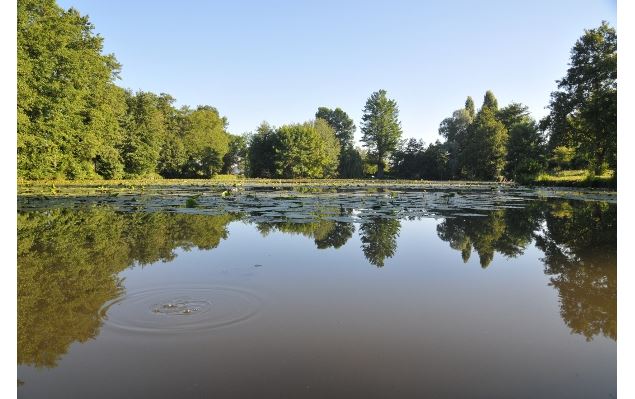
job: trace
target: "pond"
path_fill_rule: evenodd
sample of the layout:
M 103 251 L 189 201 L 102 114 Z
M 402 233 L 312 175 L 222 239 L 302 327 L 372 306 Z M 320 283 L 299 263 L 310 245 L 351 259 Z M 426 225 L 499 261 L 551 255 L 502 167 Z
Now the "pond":
M 616 393 L 617 286 L 616 249 L 617 199 L 613 193 L 491 187 L 480 187 L 304 188 L 300 187 L 208 189 L 204 187 L 156 187 L 137 192 L 68 191 L 55 195 L 27 192 L 18 196 L 18 396 L 25 398 L 103 398 L 126 397 L 178 398 L 329 397 L 468 397 L 473 398 L 614 397 Z

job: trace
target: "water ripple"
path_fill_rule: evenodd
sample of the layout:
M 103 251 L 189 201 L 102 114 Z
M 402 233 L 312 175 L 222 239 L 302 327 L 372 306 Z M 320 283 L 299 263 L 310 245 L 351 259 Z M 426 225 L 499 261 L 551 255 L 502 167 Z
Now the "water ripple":
M 194 332 L 230 326 L 248 320 L 257 314 L 262 306 L 262 301 L 258 296 L 246 290 L 232 287 L 187 286 L 189 287 L 169 287 L 155 288 L 131 292 L 105 304 L 100 311 L 105 326 L 121 331 L 141 333 L 175 333 Z

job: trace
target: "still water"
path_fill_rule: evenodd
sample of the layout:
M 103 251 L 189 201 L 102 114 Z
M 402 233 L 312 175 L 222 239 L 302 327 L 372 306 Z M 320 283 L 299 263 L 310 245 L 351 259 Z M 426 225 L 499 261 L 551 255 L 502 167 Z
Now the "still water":
M 616 200 L 584 195 L 537 195 L 527 192 L 393 192 L 350 193 L 254 192 L 223 200 L 221 195 L 196 194 L 197 206 L 183 207 L 183 194 L 116 197 L 18 198 L 18 396 L 24 398 L 402 398 L 611 398 L 616 394 Z

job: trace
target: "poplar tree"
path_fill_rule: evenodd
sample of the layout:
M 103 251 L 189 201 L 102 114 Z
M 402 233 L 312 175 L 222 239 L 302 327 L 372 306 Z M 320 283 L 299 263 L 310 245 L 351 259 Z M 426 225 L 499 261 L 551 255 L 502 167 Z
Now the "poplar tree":
M 386 164 L 386 158 L 396 149 L 402 134 L 401 124 L 398 118 L 399 111 L 396 101 L 387 98 L 385 90 L 380 90 L 371 94 L 363 110 L 362 123 L 361 129 L 363 134 L 362 140 L 368 149 L 372 161 L 377 164 L 377 177 L 383 177 Z
M 503 170 L 505 166 L 508 132 L 504 124 L 497 118 L 498 104 L 496 99 L 491 91 L 487 91 L 484 100 L 483 105 L 477 114 L 473 123 L 470 127 L 468 133 L 468 140 L 466 148 L 466 160 L 469 177 L 484 180 L 492 180 L 499 179 L 502 175 Z

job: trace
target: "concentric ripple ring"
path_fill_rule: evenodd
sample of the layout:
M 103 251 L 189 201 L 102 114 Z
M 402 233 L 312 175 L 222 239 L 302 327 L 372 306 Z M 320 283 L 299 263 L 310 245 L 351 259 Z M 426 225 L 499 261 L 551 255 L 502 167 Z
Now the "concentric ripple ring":
M 100 314 L 105 326 L 116 330 L 143 333 L 179 333 L 200 331 L 229 326 L 248 320 L 258 313 L 262 305 L 262 299 L 247 290 L 230 287 L 187 286 L 155 288 L 129 292 L 120 297 L 105 304 L 100 310 Z

